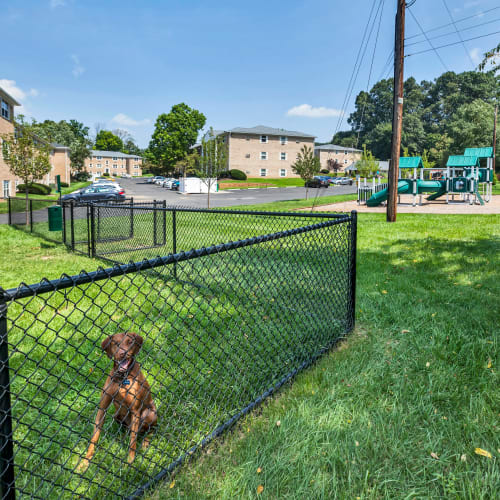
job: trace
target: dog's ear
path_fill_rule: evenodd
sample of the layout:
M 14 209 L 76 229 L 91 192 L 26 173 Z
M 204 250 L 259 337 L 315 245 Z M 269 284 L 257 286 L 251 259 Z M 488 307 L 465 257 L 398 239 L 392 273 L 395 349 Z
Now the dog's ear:
M 112 340 L 113 336 L 109 336 L 102 342 L 101 347 L 106 353 L 109 358 L 112 358 L 112 354 L 111 350 L 112 344 Z
M 143 343 L 143 337 L 135 333 L 130 333 L 133 335 L 134 339 L 134 354 L 137 354 L 141 348 Z

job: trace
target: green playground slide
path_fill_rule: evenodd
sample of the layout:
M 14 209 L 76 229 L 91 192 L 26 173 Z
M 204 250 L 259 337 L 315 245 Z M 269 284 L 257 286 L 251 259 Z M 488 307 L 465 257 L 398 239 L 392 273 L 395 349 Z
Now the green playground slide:
M 428 193 L 435 193 L 426 199 L 434 199 L 446 193 L 446 181 L 433 181 L 417 180 L 417 194 Z M 367 206 L 372 207 L 377 206 L 388 199 L 388 189 L 385 189 L 377 193 L 367 200 Z M 412 180 L 400 180 L 398 183 L 398 194 L 412 194 Z
M 379 205 L 383 202 L 387 200 L 388 196 L 388 189 L 386 188 L 376 193 L 369 198 L 366 203 L 368 207 L 374 207 Z M 404 180 L 400 180 L 398 183 L 398 193 L 400 194 L 411 193 L 410 183 Z

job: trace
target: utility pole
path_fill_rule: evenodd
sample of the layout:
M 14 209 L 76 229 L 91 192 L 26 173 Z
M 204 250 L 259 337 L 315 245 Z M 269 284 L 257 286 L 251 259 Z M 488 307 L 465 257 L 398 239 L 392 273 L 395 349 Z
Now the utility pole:
M 493 159 L 492 163 L 493 167 L 493 176 L 495 176 L 496 175 L 495 170 L 495 166 L 496 146 L 496 134 L 497 118 L 498 106 L 496 103 L 495 108 L 494 120 L 493 137 Z
M 403 113 L 403 87 L 404 81 L 403 77 L 404 59 L 404 42 L 405 12 L 406 4 L 405 0 L 397 0 L 397 8 L 395 32 L 394 67 L 394 95 L 391 150 L 391 158 L 388 175 L 388 183 L 387 222 L 395 222 L 397 210 L 397 192 L 402 125 Z

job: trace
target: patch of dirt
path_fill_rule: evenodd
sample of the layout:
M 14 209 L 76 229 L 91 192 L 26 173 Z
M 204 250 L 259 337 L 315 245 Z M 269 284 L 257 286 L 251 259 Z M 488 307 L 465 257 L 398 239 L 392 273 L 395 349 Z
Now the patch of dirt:
M 248 183 L 244 182 L 238 183 L 229 183 L 219 182 L 219 187 L 227 189 L 227 188 L 231 188 L 252 187 L 266 187 L 273 186 L 273 184 L 271 183 Z

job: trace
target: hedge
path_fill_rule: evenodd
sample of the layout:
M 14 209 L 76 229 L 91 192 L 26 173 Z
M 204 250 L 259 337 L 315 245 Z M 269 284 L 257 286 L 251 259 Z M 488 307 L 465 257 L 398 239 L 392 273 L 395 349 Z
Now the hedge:
M 231 176 L 232 179 L 237 180 L 247 180 L 247 176 L 243 171 L 236 169 L 231 169 L 229 172 Z
M 45 195 L 49 195 L 51 192 L 51 187 L 44 184 L 38 183 L 33 183 L 28 186 L 28 193 L 32 194 Z M 24 184 L 19 184 L 17 187 L 17 192 L 21 193 L 25 193 L 26 191 L 26 185 Z

